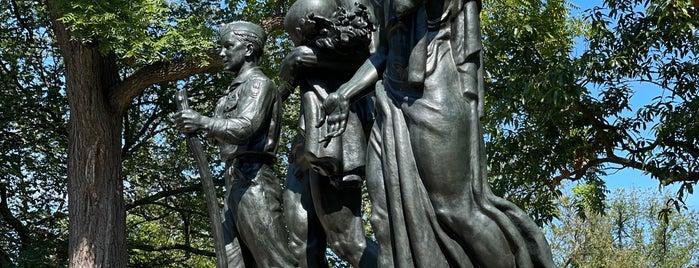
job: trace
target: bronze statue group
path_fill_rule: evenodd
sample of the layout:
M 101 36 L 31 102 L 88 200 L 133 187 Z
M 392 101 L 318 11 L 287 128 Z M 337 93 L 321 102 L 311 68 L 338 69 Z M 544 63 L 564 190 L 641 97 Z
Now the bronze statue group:
M 542 232 L 523 211 L 505 199 L 493 195 L 487 182 L 484 145 L 480 121 L 483 98 L 480 22 L 481 1 L 472 0 L 443 0 L 439 1 L 387 0 L 377 2 L 346 0 L 298 0 L 290 8 L 284 22 L 285 29 L 295 46 L 285 59 L 279 72 L 281 86 L 277 87 L 259 68 L 266 36 L 262 27 L 249 22 L 237 21 L 222 26 L 220 32 L 224 70 L 237 76 L 217 102 L 213 117 L 207 117 L 191 110 L 184 110 L 175 116 L 178 129 L 184 133 L 205 132 L 219 148 L 225 171 L 227 196 L 223 221 L 228 267 L 329 267 L 325 254 L 327 246 L 354 267 L 554 267 L 549 247 Z M 301 98 L 299 133 L 293 144 L 285 188 L 281 188 L 272 171 L 280 128 L 281 103 L 298 87 Z M 366 237 L 362 220 L 361 187 L 365 182 L 372 208 L 370 220 L 376 241 Z

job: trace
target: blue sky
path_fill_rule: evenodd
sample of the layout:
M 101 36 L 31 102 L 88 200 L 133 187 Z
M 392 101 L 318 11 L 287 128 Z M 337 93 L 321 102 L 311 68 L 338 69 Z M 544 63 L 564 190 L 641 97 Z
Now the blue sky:
M 628 169 L 628 168 L 609 175 L 605 179 L 608 188 L 612 194 L 618 189 L 630 189 L 634 188 L 650 192 L 659 190 L 659 184 L 657 180 L 653 180 L 642 172 L 634 169 Z M 638 107 L 647 103 L 655 96 L 662 93 L 659 89 L 646 86 L 640 86 L 630 101 L 631 107 Z M 580 8 L 571 10 L 573 15 L 581 14 L 586 10 L 596 6 L 602 6 L 602 0 L 572 0 L 571 2 Z M 695 194 L 686 198 L 686 203 L 689 209 L 694 210 L 699 210 L 699 196 Z M 671 185 L 664 188 L 663 191 L 668 191 L 672 194 L 676 193 L 679 185 Z M 584 44 L 582 39 L 575 49 L 574 53 L 581 53 L 584 49 Z

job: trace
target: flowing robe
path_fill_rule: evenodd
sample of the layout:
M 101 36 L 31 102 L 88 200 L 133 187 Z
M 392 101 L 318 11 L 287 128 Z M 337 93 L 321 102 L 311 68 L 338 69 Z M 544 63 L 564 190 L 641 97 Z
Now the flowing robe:
M 379 266 L 387 267 L 553 267 L 550 249 L 541 231 L 527 215 L 513 204 L 492 194 L 487 181 L 484 143 L 480 122 L 483 96 L 479 15 L 481 1 L 389 1 L 384 1 L 386 45 L 383 49 L 384 67 L 376 68 L 384 74 L 376 86 L 376 120 L 371 133 L 368 149 L 367 185 L 373 205 L 372 222 L 379 245 Z

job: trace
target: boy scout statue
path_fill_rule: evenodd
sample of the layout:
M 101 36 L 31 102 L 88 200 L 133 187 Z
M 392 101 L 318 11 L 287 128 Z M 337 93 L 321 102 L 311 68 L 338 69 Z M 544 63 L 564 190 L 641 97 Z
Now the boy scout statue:
M 266 37 L 264 30 L 256 24 L 241 21 L 237 21 L 221 26 L 220 35 L 222 48 L 220 54 L 223 61 L 223 69 L 237 76 L 217 103 L 213 117 L 206 117 L 192 110 L 184 110 L 175 116 L 177 127 L 182 133 L 193 133 L 204 130 L 220 149 L 221 160 L 226 164 L 225 178 L 228 183 L 223 225 L 228 267 L 295 267 L 289 252 L 281 205 L 281 189 L 271 167 L 275 160 L 275 152 L 279 135 L 281 114 L 279 97 L 274 82 L 264 75 L 259 66 Z

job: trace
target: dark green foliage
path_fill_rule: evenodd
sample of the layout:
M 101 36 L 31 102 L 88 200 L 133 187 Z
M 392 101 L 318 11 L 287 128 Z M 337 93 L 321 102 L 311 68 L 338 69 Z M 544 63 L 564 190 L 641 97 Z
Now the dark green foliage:
M 597 120 L 600 126 L 594 129 L 596 136 L 604 135 L 606 139 L 599 139 L 603 149 L 617 149 L 605 152 L 605 157 L 615 164 L 642 170 L 664 185 L 675 183 L 682 184 L 674 204 L 679 208 L 685 195 L 691 193 L 699 178 L 699 93 L 696 82 L 699 77 L 699 35 L 695 29 L 699 24 L 698 10 L 687 1 L 608 1 L 609 10 L 596 8 L 586 13 L 591 23 L 589 34 L 589 48 L 580 58 L 586 81 L 603 89 L 599 99 L 589 99 L 586 104 L 589 110 L 606 118 Z M 653 90 L 656 95 L 650 101 L 632 113 L 624 113 L 629 107 L 628 99 L 641 90 Z
M 555 214 L 555 198 L 560 194 L 561 180 L 570 176 L 564 172 L 580 168 L 585 160 L 595 154 L 574 147 L 585 145 L 588 138 L 579 114 L 571 112 L 572 105 L 588 92 L 578 81 L 573 60 L 570 55 L 575 42 L 573 38 L 581 33 L 582 22 L 570 17 L 569 4 L 565 1 L 484 1 L 483 23 L 486 102 L 486 114 L 484 119 L 489 167 L 488 171 L 492 182 L 494 192 L 513 201 L 521 207 L 526 208 L 539 224 L 550 221 Z
M 698 37 L 696 27 L 699 22 L 696 9 L 687 2 L 605 0 L 605 6 L 583 12 L 583 18 L 570 18 L 567 1 L 513 1 L 484 2 L 485 8 L 498 11 L 484 13 L 486 100 L 487 113 L 484 119 L 490 172 L 496 192 L 507 196 L 518 204 L 528 209 L 539 223 L 550 221 L 555 214 L 554 200 L 560 193 L 561 181 L 587 181 L 586 194 L 599 210 L 604 209 L 605 183 L 600 179 L 618 169 L 631 168 L 643 171 L 662 184 L 681 183 L 680 190 L 672 201 L 676 210 L 682 209 L 684 196 L 691 193 L 699 178 L 699 100 L 696 86 Z M 652 94 L 641 90 L 657 92 L 657 96 L 643 106 L 631 106 L 630 99 L 635 96 Z M 578 57 L 572 53 L 575 37 L 584 33 L 585 50 Z
M 65 188 L 67 133 L 66 127 L 67 101 L 63 94 L 62 67 L 60 57 L 48 27 L 46 12 L 43 8 L 36 8 L 34 1 L 1 1 L 0 6 L 0 20 L 2 24 L 0 37 L 0 130 L 0 267 L 8 264 L 23 267 L 34 267 L 40 264 L 58 266 L 66 261 L 67 229 L 67 193 Z

